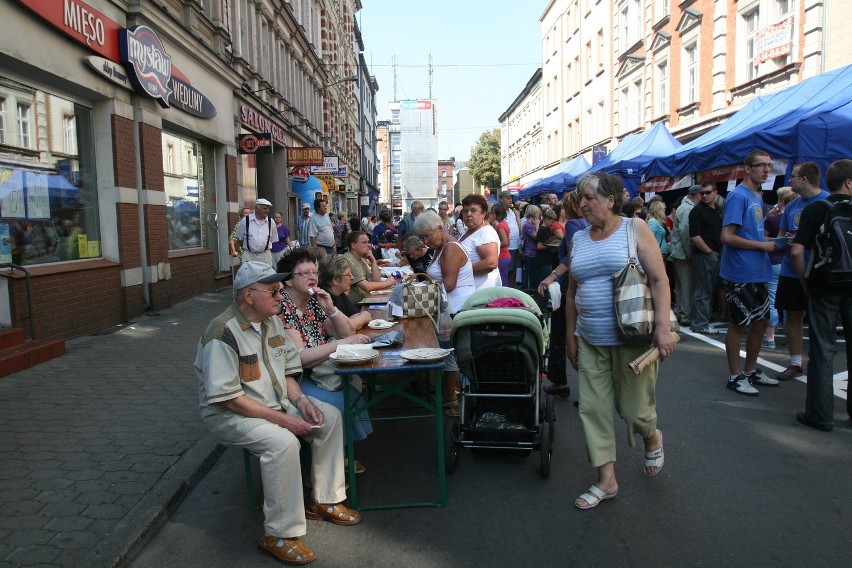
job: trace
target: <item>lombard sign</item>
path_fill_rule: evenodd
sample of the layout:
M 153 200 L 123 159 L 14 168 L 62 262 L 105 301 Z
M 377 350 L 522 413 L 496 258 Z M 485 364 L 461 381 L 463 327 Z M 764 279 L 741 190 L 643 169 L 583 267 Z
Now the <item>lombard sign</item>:
M 165 46 L 155 32 L 149 26 L 140 25 L 122 30 L 119 34 L 120 58 L 126 67 L 131 81 L 136 88 L 146 93 L 153 98 L 164 108 L 170 107 L 169 98 L 173 91 L 169 86 L 172 76 L 172 60 L 165 50 Z
M 322 166 L 324 162 L 323 148 L 319 147 L 287 147 L 287 161 L 289 166 Z

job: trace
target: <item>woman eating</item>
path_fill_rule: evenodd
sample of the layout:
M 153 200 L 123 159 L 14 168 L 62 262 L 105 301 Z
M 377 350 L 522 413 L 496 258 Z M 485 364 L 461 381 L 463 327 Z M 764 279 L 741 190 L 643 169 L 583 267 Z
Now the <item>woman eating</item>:
M 459 241 L 472 263 L 476 290 L 502 285 L 498 267 L 499 247 L 499 238 L 495 230 L 487 220 L 488 203 L 482 195 L 468 195 L 462 201 L 464 223 L 468 230 Z
M 318 285 L 318 271 L 316 257 L 303 246 L 286 254 L 279 263 L 277 271 L 291 274 L 284 282 L 285 291 L 281 300 L 282 310 L 280 316 L 288 336 L 299 350 L 301 363 L 304 371 L 301 387 L 305 394 L 333 405 L 345 416 L 342 377 L 334 373 L 335 367 L 329 356 L 341 345 L 370 343 L 370 339 L 365 335 L 356 333 L 352 321 L 338 308 L 334 306 L 331 295 Z M 373 430 L 365 411 L 352 421 L 354 441 L 366 438 Z M 350 394 L 350 400 L 356 400 L 361 394 L 352 386 L 347 384 Z M 356 465 L 356 471 L 363 472 L 363 466 Z
M 424 243 L 434 251 L 434 257 L 426 272 L 434 280 L 442 283 L 448 297 L 450 314 L 453 315 L 460 310 L 465 301 L 475 290 L 473 266 L 465 251 L 457 240 L 443 230 L 443 224 L 439 215 L 431 211 L 425 211 L 416 218 L 414 225 L 414 231 Z M 445 414 L 449 416 L 459 416 L 459 410 L 456 392 L 458 369 L 454 354 L 450 353 L 444 361 L 443 382 L 443 403 Z M 438 342 L 442 348 L 452 347 L 451 343 Z
M 331 255 L 322 259 L 319 263 L 319 284 L 322 289 L 328 292 L 331 297 L 334 307 L 342 311 L 352 324 L 353 329 L 357 330 L 366 325 L 372 320 L 372 316 L 368 310 L 362 310 L 352 303 L 347 296 L 354 278 L 348 261 L 341 255 Z
M 646 273 L 656 311 L 654 333 L 649 345 L 626 345 L 617 337 L 612 275 L 624 267 L 628 259 L 627 236 L 629 221 L 619 216 L 623 192 L 621 178 L 604 173 L 585 174 L 578 182 L 577 190 L 581 209 L 591 227 L 575 233 L 570 250 L 570 278 L 565 299 L 567 344 L 567 356 L 572 366 L 579 371 L 579 407 L 590 461 L 597 470 L 597 482 L 575 501 L 576 508 L 591 509 L 602 501 L 614 498 L 619 492 L 615 472 L 615 440 L 613 405 L 627 424 L 628 444 L 634 446 L 636 433 L 643 437 L 645 450 L 644 474 L 655 477 L 664 465 L 663 436 L 657 428 L 655 385 L 659 367 L 659 360 L 637 375 L 628 367 L 630 362 L 652 346 L 657 346 L 662 360 L 673 353 L 675 344 L 670 331 L 669 317 L 670 293 L 662 256 L 656 241 L 646 223 L 634 221 L 639 263 Z

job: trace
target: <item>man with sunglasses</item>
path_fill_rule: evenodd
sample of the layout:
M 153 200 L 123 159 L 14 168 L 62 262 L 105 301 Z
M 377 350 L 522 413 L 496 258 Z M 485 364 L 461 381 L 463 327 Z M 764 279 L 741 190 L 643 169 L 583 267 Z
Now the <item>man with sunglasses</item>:
M 721 239 L 723 246 L 720 274 L 726 294 L 730 320 L 725 341 L 727 360 L 730 373 L 727 384 L 728 389 L 747 396 L 757 396 L 760 392 L 752 385 L 777 386 L 780 382 L 767 376 L 756 365 L 769 315 L 768 283 L 772 276 L 769 254 L 776 247 L 774 242 L 764 240 L 764 216 L 762 194 L 762 185 L 768 178 L 772 165 L 771 157 L 765 151 L 756 150 L 749 153 L 744 161 L 746 173 L 745 179 L 729 194 L 725 204 Z M 748 326 L 744 367 L 740 368 L 739 356 L 741 336 Z
M 708 334 L 717 332 L 709 326 L 713 293 L 718 277 L 722 246 L 721 242 L 722 220 L 721 212 L 716 206 L 717 192 L 714 181 L 702 183 L 698 193 L 700 202 L 689 212 L 689 235 L 693 246 L 692 263 L 695 288 L 692 303 L 691 328 L 693 332 Z
M 346 497 L 344 476 L 342 419 L 339 411 L 332 406 L 306 396 L 299 383 L 302 370 L 299 353 L 280 321 L 281 283 L 291 274 L 279 273 L 264 263 L 249 260 L 241 266 L 234 279 L 235 303 L 208 325 L 199 343 L 194 364 L 201 386 L 199 394 L 202 420 L 220 443 L 245 448 L 259 457 L 264 489 L 264 532 L 258 544 L 260 549 L 286 564 L 306 564 L 317 556 L 301 539 L 307 529 L 300 459 L 300 439 L 311 446 L 311 472 L 314 504 L 310 508 L 310 516 L 340 525 L 352 525 L 361 521 L 360 514 L 342 504 Z

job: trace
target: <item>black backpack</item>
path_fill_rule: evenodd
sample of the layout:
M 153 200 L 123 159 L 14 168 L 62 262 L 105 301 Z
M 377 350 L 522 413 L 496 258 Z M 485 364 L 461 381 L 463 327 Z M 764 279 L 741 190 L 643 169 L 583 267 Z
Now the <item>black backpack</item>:
M 826 199 L 818 202 L 825 205 L 828 210 L 824 221 L 815 240 L 815 246 L 811 253 L 807 274 L 809 280 L 834 289 L 847 289 L 852 290 L 852 200 L 839 201 L 835 203 Z

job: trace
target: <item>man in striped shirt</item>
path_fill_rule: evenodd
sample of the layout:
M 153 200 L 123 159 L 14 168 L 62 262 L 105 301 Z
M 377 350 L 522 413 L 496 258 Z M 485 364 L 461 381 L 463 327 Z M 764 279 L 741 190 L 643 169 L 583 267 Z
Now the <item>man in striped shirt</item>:
M 296 238 L 301 246 L 310 246 L 310 242 L 309 231 L 311 218 L 310 211 L 310 205 L 307 203 L 302 203 L 302 215 L 296 220 Z

